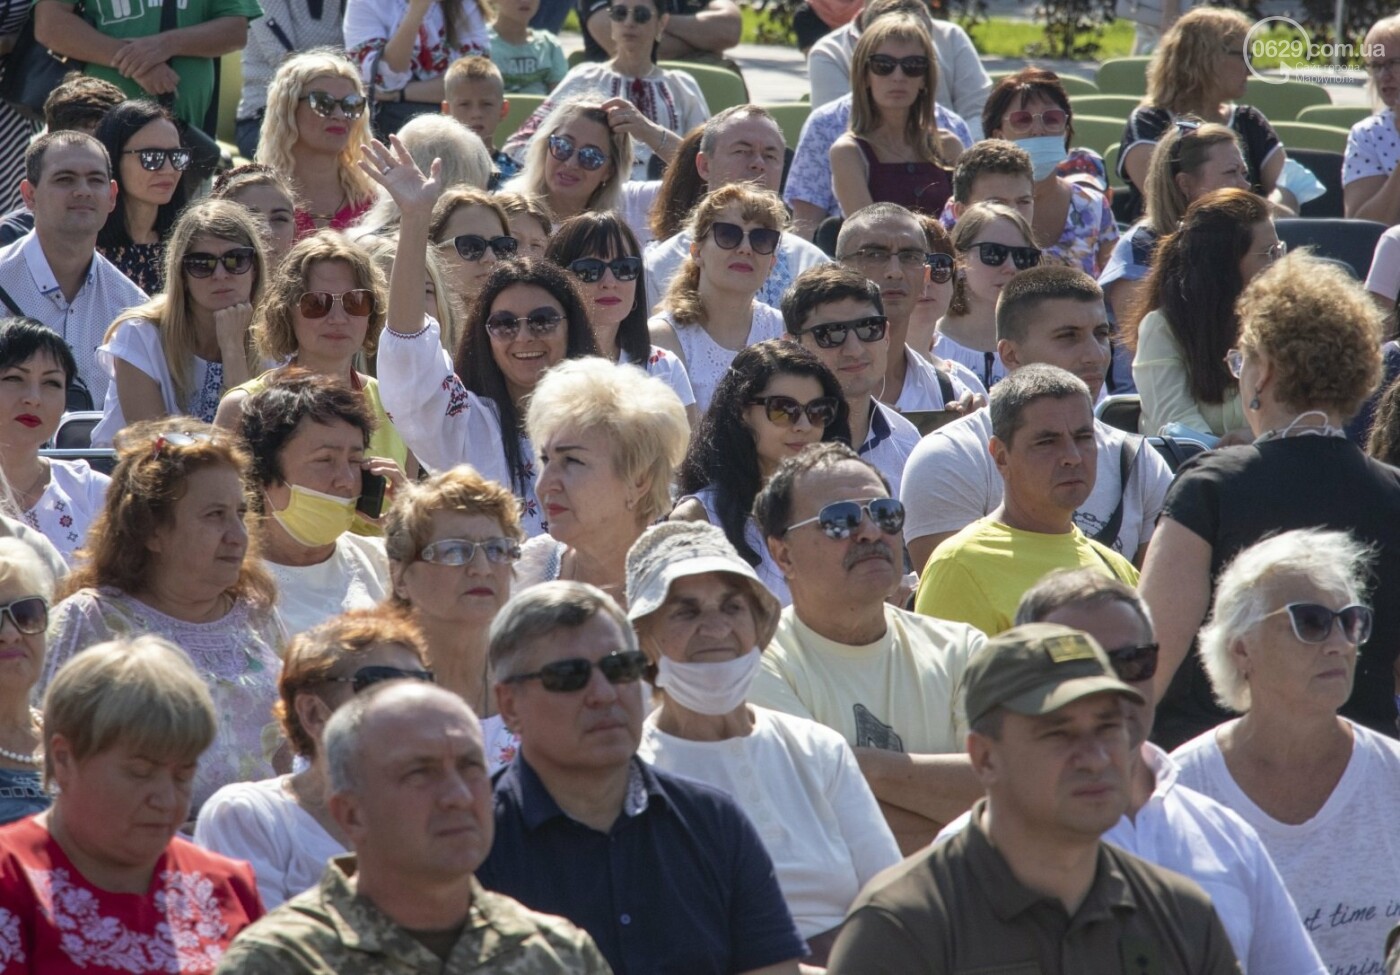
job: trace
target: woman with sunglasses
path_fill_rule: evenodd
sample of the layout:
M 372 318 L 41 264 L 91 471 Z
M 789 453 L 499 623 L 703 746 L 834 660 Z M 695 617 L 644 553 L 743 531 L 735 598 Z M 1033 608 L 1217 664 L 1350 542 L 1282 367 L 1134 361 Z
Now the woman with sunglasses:
M 538 197 L 511 191 L 499 191 L 494 194 L 494 198 L 506 212 L 510 236 L 515 237 L 518 243 L 517 252 L 520 256 L 547 258 L 546 252 L 555 227 L 553 215 L 544 201 Z
M 329 859 L 344 855 L 350 843 L 326 808 L 331 786 L 322 735 L 332 714 L 359 693 L 390 680 L 434 680 L 426 665 L 426 645 L 417 627 L 399 614 L 383 611 L 356 611 L 337 616 L 301 634 L 289 644 L 278 682 L 278 700 L 273 710 L 283 735 L 303 765 L 299 772 L 257 781 L 239 782 L 222 787 L 204 805 L 195 826 L 194 841 L 204 848 L 253 865 L 263 906 L 269 911 L 318 883 Z
M 705 521 L 719 526 L 740 556 L 756 569 L 759 580 L 786 606 L 790 600 L 785 578 L 774 562 L 751 514 L 755 497 L 783 460 L 815 442 L 838 440 L 850 442 L 849 411 L 838 380 L 815 355 L 792 342 L 777 339 L 750 346 L 737 355 L 716 388 L 714 398 L 696 430 L 686 456 L 676 475 L 679 498 L 670 520 Z
M 31 696 L 42 671 L 46 649 L 45 633 L 54 586 L 54 577 L 32 548 L 16 538 L 0 538 L 0 649 L 5 663 L 0 669 L 0 824 L 6 824 L 48 808 L 51 799 L 43 784 L 43 729 L 41 712 L 30 705 Z
M 1359 672 L 1375 622 L 1365 592 L 1376 552 L 1348 532 L 1313 528 L 1286 531 L 1245 548 L 1229 562 L 1220 578 L 1211 618 L 1200 635 L 1201 656 L 1214 694 L 1236 717 L 1179 746 L 1171 755 L 1180 768 L 1178 782 L 1226 805 L 1257 831 L 1328 971 L 1382 971 L 1385 941 L 1395 921 L 1377 907 L 1392 902 L 1393 879 L 1400 867 L 1400 841 L 1386 827 L 1400 798 L 1400 742 L 1338 714 L 1366 676 Z
M 955 258 L 952 277 L 953 291 L 947 313 L 939 322 L 932 352 L 941 357 L 969 368 L 987 391 L 1007 373 L 997 352 L 996 303 L 1003 287 L 1020 271 L 1039 265 L 1042 255 L 1029 224 L 1018 211 L 998 203 L 977 203 L 965 208 L 951 235 Z M 939 270 L 931 267 L 930 276 Z
M 296 240 L 295 195 L 290 182 L 284 175 L 260 163 L 248 163 L 219 174 L 214 180 L 211 197 L 241 204 L 258 217 L 264 226 L 265 255 L 269 269 L 278 268 Z
M 223 394 L 261 371 L 250 324 L 264 297 L 268 276 L 264 258 L 262 229 L 247 208 L 225 200 L 205 200 L 186 209 L 174 227 L 165 256 L 167 291 L 121 315 L 110 327 L 97 356 L 108 378 L 102 421 L 93 429 L 92 442 L 99 447 L 109 445 L 118 432 L 129 424 L 165 416 L 186 415 L 208 423 L 213 420 Z
M 633 137 L 609 126 L 607 112 L 598 106 L 596 98 L 580 97 L 559 102 L 539 128 L 540 137 L 529 142 L 520 172 L 503 186 L 504 190 L 543 200 L 556 220 L 562 221 L 583 212 L 621 210 L 630 214 L 645 197 L 643 184 L 630 183 L 618 161 L 631 158 Z
M 692 240 L 689 254 L 672 280 L 649 325 L 653 344 L 679 357 L 686 370 L 701 413 L 708 408 L 712 394 L 738 351 L 758 342 L 783 337 L 785 330 L 779 311 L 756 300 L 755 295 L 771 271 L 788 213 L 776 194 L 739 182 L 711 192 L 697 207 L 687 228 Z
M 1174 480 L 1146 555 L 1140 587 L 1155 620 L 1163 660 L 1158 678 L 1157 741 L 1170 748 L 1218 724 L 1230 715 L 1218 707 L 1192 645 L 1210 606 L 1214 581 L 1234 555 L 1266 536 L 1284 530 L 1314 526 L 1348 532 L 1376 550 L 1375 635 L 1360 653 L 1353 692 L 1342 708 L 1343 716 L 1387 734 L 1395 731 L 1394 670 L 1400 638 L 1400 473 L 1371 458 L 1343 435 L 1342 429 L 1380 379 L 1382 315 L 1347 272 L 1309 255 L 1290 255 L 1256 276 L 1239 298 L 1240 332 L 1231 355 L 1254 444 L 1217 449 L 1197 458 Z
M 550 132 L 554 128 L 546 122 L 557 106 L 582 96 L 601 106 L 609 129 L 632 138 L 631 152 L 618 163 L 619 171 L 638 183 L 660 175 L 652 169 L 653 156 L 665 163 L 674 157 L 680 138 L 706 121 L 711 112 L 697 82 L 686 72 L 660 68 L 656 62 L 657 45 L 667 26 L 670 0 L 611 0 L 608 5 L 611 33 L 616 53 L 606 62 L 586 62 L 575 65 L 515 134 L 508 139 L 503 150 L 522 164 L 526 160 L 527 146 L 541 132 Z M 644 226 L 644 215 L 634 225 Z M 573 215 L 555 211 L 558 217 Z
M 1138 305 L 1121 324 L 1120 340 L 1133 354 L 1133 376 L 1142 400 L 1141 431 L 1152 436 L 1163 432 L 1195 438 L 1213 446 L 1218 438 L 1229 437 L 1228 443 L 1248 443 L 1252 438 L 1238 384 L 1225 361 L 1226 352 L 1235 346 L 1239 330 L 1239 296 L 1253 278 L 1286 252 L 1274 228 L 1267 202 L 1247 190 L 1225 189 L 1206 194 L 1188 207 L 1176 231 L 1161 240 Z
M 616 363 L 637 365 L 666 382 L 685 407 L 689 425 L 693 428 L 699 417 L 686 369 L 677 356 L 651 344 L 645 300 L 646 276 L 640 247 L 630 227 L 614 212 L 578 214 L 561 224 L 546 251 L 545 258 L 574 273 L 586 302 L 595 340 L 602 354 Z
M 449 282 L 461 302 L 469 304 L 497 262 L 519 254 L 519 240 L 510 234 L 508 215 L 500 203 L 484 191 L 466 187 L 446 188 L 433 210 L 429 231 L 430 243 L 436 247 L 448 270 Z
M 952 165 L 963 147 L 955 136 L 937 128 L 934 119 L 934 92 L 937 86 L 938 65 L 927 28 L 913 16 L 893 14 L 879 19 L 862 33 L 853 53 L 851 73 L 854 88 L 849 131 L 836 140 L 829 151 L 834 192 L 845 216 L 876 202 L 895 203 L 915 212 L 940 214 L 952 191 Z
M 953 298 L 956 257 L 951 237 L 937 216 L 921 215 L 919 221 L 925 233 L 927 251 L 926 255 L 923 288 L 910 316 L 907 344 L 922 354 L 938 369 L 953 377 L 953 389 L 960 393 L 959 400 L 971 395 L 969 406 L 979 408 L 985 405 L 986 390 L 977 374 L 963 363 L 942 358 L 933 351 L 938 324 L 947 314 Z
M 118 186 L 117 204 L 98 235 L 97 250 L 143 290 L 154 296 L 165 288 L 165 242 L 187 201 L 181 175 L 191 162 L 190 151 L 183 146 L 174 119 L 166 109 L 152 101 L 136 100 L 122 103 L 111 110 L 99 124 L 93 135 L 104 144 L 112 163 L 112 175 Z
M 298 239 L 321 229 L 345 230 L 361 217 L 375 201 L 374 185 L 357 167 L 358 147 L 370 137 L 365 90 L 355 66 L 338 51 L 320 49 L 293 54 L 279 67 L 268 89 L 266 112 L 257 149 L 257 160 L 289 177 L 297 200 L 295 217 Z

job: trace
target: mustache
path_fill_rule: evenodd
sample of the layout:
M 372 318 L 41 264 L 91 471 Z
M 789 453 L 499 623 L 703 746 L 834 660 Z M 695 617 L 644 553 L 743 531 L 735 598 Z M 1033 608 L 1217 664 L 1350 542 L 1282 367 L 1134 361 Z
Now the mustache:
M 861 542 L 849 551 L 843 560 L 843 567 L 849 569 L 857 562 L 873 556 L 882 558 L 888 562 L 893 562 L 893 554 L 888 544 L 878 540 L 871 542 Z

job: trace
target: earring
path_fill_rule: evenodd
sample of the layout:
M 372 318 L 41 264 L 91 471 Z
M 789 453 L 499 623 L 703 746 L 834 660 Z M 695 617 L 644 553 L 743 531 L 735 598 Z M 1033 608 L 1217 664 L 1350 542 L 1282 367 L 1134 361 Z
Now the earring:
M 1252 410 L 1257 411 L 1261 408 L 1261 402 L 1257 394 L 1251 399 L 1247 407 Z

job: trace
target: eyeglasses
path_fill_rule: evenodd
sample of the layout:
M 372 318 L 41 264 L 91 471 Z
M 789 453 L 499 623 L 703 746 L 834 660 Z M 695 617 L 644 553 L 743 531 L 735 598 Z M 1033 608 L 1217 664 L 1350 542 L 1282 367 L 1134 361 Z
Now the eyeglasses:
M 137 155 L 142 169 L 152 172 L 159 171 L 167 161 L 174 170 L 183 171 L 188 168 L 192 160 L 192 155 L 189 149 L 180 147 L 166 149 L 154 148 L 122 150 L 122 155 Z
M 488 562 L 495 565 L 513 564 L 521 558 L 521 546 L 513 539 L 501 537 L 477 541 L 465 539 L 440 539 L 424 547 L 418 557 L 423 561 L 439 565 L 454 566 L 463 566 L 473 561 L 478 550 L 483 552 Z
M 1004 116 L 1005 127 L 1013 132 L 1022 133 L 1030 131 L 1035 121 L 1039 120 L 1049 135 L 1064 132 L 1070 114 L 1061 109 L 1055 108 L 1036 113 L 1024 109 L 1011 111 Z
M 305 292 L 299 298 L 299 309 L 305 318 L 314 320 L 326 317 L 335 303 L 340 303 L 346 315 L 360 317 L 371 315 L 375 308 L 374 293 L 367 289 L 355 289 L 338 294 L 326 292 Z
M 868 58 L 867 67 L 871 74 L 882 77 L 892 75 L 897 66 L 906 78 L 923 77 L 927 74 L 929 67 L 929 59 L 924 56 L 908 56 L 897 59 L 889 55 L 875 54 Z
M 630 10 L 633 21 L 640 26 L 649 23 L 653 16 L 653 10 L 650 6 L 640 5 L 629 8 L 623 5 L 611 5 L 609 9 L 609 17 L 613 22 L 622 23 L 626 21 Z
M 863 247 L 838 259 L 844 263 L 855 264 L 868 269 L 874 269 L 886 265 L 893 256 L 903 269 L 912 269 L 926 263 L 929 256 L 924 250 L 909 248 L 894 251 L 879 247 Z
M 351 94 L 339 99 L 335 98 L 328 92 L 321 90 L 312 90 L 297 100 L 306 101 L 314 112 L 321 117 L 331 117 L 337 106 L 348 121 L 358 119 L 363 113 L 368 102 L 364 95 Z
M 469 262 L 476 262 L 482 259 L 488 246 L 497 259 L 503 259 L 518 253 L 519 241 L 515 237 L 503 235 L 488 238 L 475 234 L 461 234 L 442 244 L 451 243 L 462 260 Z
M 860 342 L 867 343 L 879 341 L 885 336 L 888 324 L 888 317 L 881 315 L 848 321 L 819 324 L 795 333 L 799 337 L 803 335 L 811 335 L 819 348 L 828 349 L 837 348 L 844 345 L 850 333 L 854 332 Z
M 592 284 L 601 280 L 606 270 L 610 270 L 617 281 L 622 282 L 637 280 L 642 267 L 642 259 L 638 257 L 621 257 L 610 261 L 594 258 L 579 258 L 569 263 L 568 269 L 584 283 Z
M 868 516 L 873 524 L 885 535 L 897 535 L 902 529 L 905 518 L 905 508 L 899 500 L 891 498 L 878 498 L 864 502 L 852 501 L 840 501 L 824 506 L 816 516 L 791 525 L 784 531 L 784 535 L 796 529 L 816 522 L 826 536 L 834 540 L 846 540 L 858 527 L 863 517 Z
M 711 225 L 710 234 L 717 246 L 726 250 L 733 250 L 740 246 L 746 234 L 753 253 L 761 255 L 769 255 L 774 253 L 781 239 L 781 232 L 775 229 L 763 228 L 753 228 L 746 232 L 740 225 L 724 222 L 717 222 Z
M 954 258 L 950 255 L 942 253 L 927 253 L 924 262 L 929 269 L 929 276 L 931 283 L 944 284 L 951 280 L 954 266 Z
M 824 428 L 833 422 L 839 409 L 839 401 L 836 397 L 828 396 L 819 397 L 803 404 L 792 397 L 780 395 L 774 395 L 763 397 L 756 397 L 748 401 L 747 406 L 764 406 L 768 420 L 779 426 L 794 426 L 800 415 L 805 414 L 812 427 Z
M 1009 255 L 1016 269 L 1023 270 L 1039 265 L 1042 252 L 1037 248 L 1029 246 L 1011 246 L 990 242 L 985 242 L 971 245 L 977 250 L 981 263 L 989 267 L 1001 267 L 1004 263 Z
M 226 272 L 233 275 L 241 275 L 246 273 L 252 268 L 256 251 L 250 247 L 241 247 L 232 249 L 220 255 L 198 252 L 191 253 L 182 258 L 181 265 L 184 271 L 194 278 L 210 278 L 218 266 L 222 265 Z
M 538 679 L 546 691 L 558 693 L 575 692 L 582 689 L 588 684 L 595 666 L 610 684 L 634 683 L 642 676 L 647 664 L 645 655 L 639 651 L 623 650 L 608 654 L 595 663 L 585 658 L 572 658 L 553 662 L 545 665 L 535 672 L 507 677 L 502 682 L 508 684 Z
M 553 158 L 562 163 L 567 161 L 577 153 L 579 167 L 587 171 L 595 171 L 607 164 L 608 158 L 604 151 L 595 146 L 585 146 L 578 149 L 571 137 L 559 135 L 550 135 L 547 141 L 548 150 Z
M 156 435 L 152 443 L 152 459 L 159 458 L 165 447 L 186 447 L 202 442 L 213 442 L 215 438 L 214 434 L 203 432 L 190 433 L 174 431 Z
M 1400 58 L 1392 58 L 1390 59 L 1375 61 L 1369 61 L 1365 63 L 1365 68 L 1367 72 L 1373 76 L 1379 76 L 1383 74 L 1388 70 L 1396 71 L 1400 71 Z
M 1271 264 L 1283 258 L 1287 253 L 1287 242 L 1279 241 L 1264 251 L 1256 252 L 1258 256 L 1264 257 L 1267 262 Z
M 1324 644 L 1331 634 L 1334 619 L 1340 622 L 1340 632 L 1347 643 L 1358 646 L 1366 642 L 1372 633 L 1373 613 L 1369 607 L 1358 604 L 1349 605 L 1335 611 L 1324 604 L 1292 603 L 1263 615 L 1257 623 L 1283 612 L 1288 614 L 1294 636 L 1301 642 L 1312 644 Z
M 1107 655 L 1119 679 L 1128 683 L 1135 683 L 1151 679 L 1156 673 L 1159 654 L 1159 645 L 1154 643 L 1140 645 L 1108 650 Z
M 1231 349 L 1224 355 L 1224 360 L 1231 375 L 1237 379 L 1241 376 L 1243 363 L 1243 353 L 1237 349 Z
M 0 606 L 0 620 L 7 616 L 16 629 L 22 634 L 31 635 L 44 632 L 48 622 L 48 603 L 42 596 L 27 596 Z
M 531 335 L 535 337 L 542 337 L 555 331 L 564 321 L 563 315 L 553 308 L 541 307 L 530 312 L 525 316 L 516 317 L 508 311 L 493 313 L 484 324 L 491 337 L 505 341 L 513 340 L 518 336 L 522 322 L 526 325 Z
M 384 665 L 372 665 L 359 668 L 351 677 L 325 677 L 322 682 L 333 683 L 350 683 L 353 694 L 358 694 L 369 687 L 382 682 L 401 679 L 411 679 L 435 684 L 435 676 L 431 671 L 406 669 Z

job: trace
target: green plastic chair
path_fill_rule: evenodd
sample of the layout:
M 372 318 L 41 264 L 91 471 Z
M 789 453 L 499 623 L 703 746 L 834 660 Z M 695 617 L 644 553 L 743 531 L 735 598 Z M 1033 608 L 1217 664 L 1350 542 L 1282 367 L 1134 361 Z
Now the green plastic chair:
M 1088 95 L 1071 96 L 1071 105 L 1077 118 L 1081 115 L 1090 115 L 1109 118 L 1120 117 L 1125 121 L 1142 102 L 1138 96 L 1115 94 Z
M 658 64 L 665 69 L 689 73 L 696 81 L 704 96 L 711 115 L 733 106 L 747 103 L 749 99 L 747 87 L 741 76 L 725 68 L 677 61 L 663 61 Z
M 502 144 L 519 130 L 526 120 L 543 102 L 546 96 L 535 94 L 512 93 L 506 96 L 508 104 L 507 113 L 498 130 L 497 144 Z
M 1297 116 L 1297 121 L 1312 124 L 1318 124 L 1350 129 L 1354 125 L 1373 114 L 1370 108 L 1365 106 L 1346 106 L 1330 105 L 1313 105 L 1303 108 Z
M 1094 82 L 1075 75 L 1057 73 L 1066 92 L 1072 99 L 1077 95 L 1088 95 L 1099 94 L 1100 90 Z M 1008 70 L 989 72 L 989 76 L 995 82 L 1016 72 Z
M 778 123 L 788 147 L 796 149 L 803 124 L 810 114 L 811 108 L 809 104 L 799 103 L 765 103 L 760 106 L 770 113 Z
M 1349 132 L 1344 128 L 1301 122 L 1284 121 L 1271 123 L 1286 150 L 1291 147 L 1322 150 L 1344 153 Z
M 1126 57 L 1107 60 L 1098 69 L 1095 81 L 1101 93 L 1110 94 L 1142 95 L 1146 93 L 1146 73 L 1150 57 Z
M 1241 101 L 1258 109 L 1272 122 L 1298 120 L 1300 111 L 1306 107 L 1331 105 L 1330 95 L 1324 87 L 1309 82 L 1289 81 L 1273 84 L 1252 77 L 1248 80 L 1246 93 Z
M 1108 148 L 1121 140 L 1125 125 L 1125 120 L 1104 117 L 1076 115 L 1073 120 L 1074 134 L 1072 141 L 1075 146 L 1090 148 L 1106 157 Z

